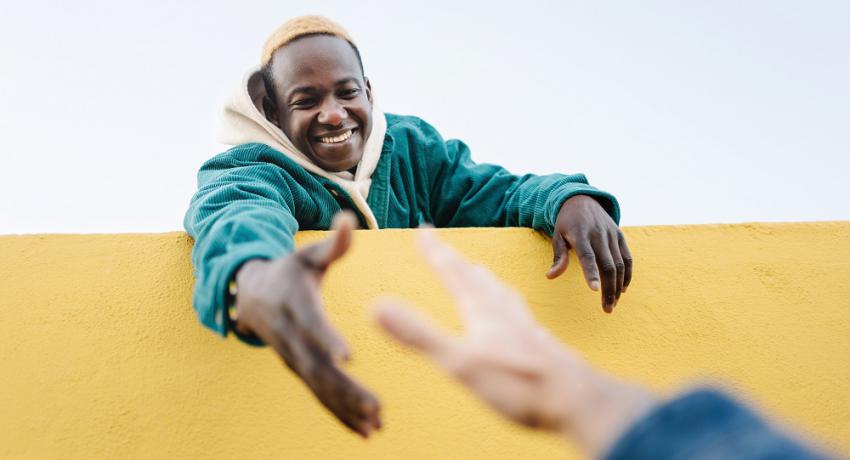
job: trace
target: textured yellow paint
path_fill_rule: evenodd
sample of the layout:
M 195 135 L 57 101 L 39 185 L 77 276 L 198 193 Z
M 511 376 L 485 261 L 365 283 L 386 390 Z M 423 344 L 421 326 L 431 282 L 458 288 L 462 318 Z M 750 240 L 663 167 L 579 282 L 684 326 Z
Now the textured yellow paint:
M 552 436 L 534 433 L 504 422 L 420 358 L 394 346 L 370 324 L 370 303 L 380 293 L 396 293 L 453 328 L 458 324 L 448 297 L 412 247 L 413 230 L 357 231 L 353 250 L 327 277 L 325 298 L 331 319 L 356 351 L 349 370 L 379 394 L 385 406 L 385 430 L 369 441 L 360 440 L 339 426 L 269 351 L 218 338 L 198 325 L 191 308 L 190 240 L 183 234 L 0 237 L 0 325 L 0 458 L 161 458 L 165 457 L 342 458 L 562 458 L 576 453 Z M 636 260 L 635 281 L 613 316 L 602 314 L 597 295 L 584 286 L 574 259 L 565 278 L 549 282 L 543 275 L 551 258 L 549 242 L 527 229 L 464 229 L 440 231 L 445 239 L 520 288 L 533 306 L 537 318 L 600 367 L 647 384 L 664 393 L 709 376 L 718 376 L 726 387 L 742 390 L 760 407 L 843 453 L 850 451 L 850 223 L 732 225 L 626 228 Z M 300 244 L 322 237 L 320 233 L 299 234 Z

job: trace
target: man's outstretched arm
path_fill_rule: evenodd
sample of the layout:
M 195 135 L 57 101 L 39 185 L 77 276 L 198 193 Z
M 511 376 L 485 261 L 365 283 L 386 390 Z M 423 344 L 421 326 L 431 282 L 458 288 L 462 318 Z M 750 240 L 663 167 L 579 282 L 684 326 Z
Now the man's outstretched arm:
M 198 190 L 193 197 L 184 220 L 184 227 L 195 240 L 192 255 L 195 278 L 193 305 L 201 322 L 223 336 L 230 332 L 227 320 L 227 299 L 228 285 L 243 264 L 252 259 L 275 259 L 291 253 L 294 248 L 294 235 L 298 228 L 298 223 L 293 214 L 294 203 L 280 168 L 273 164 L 262 160 L 251 147 L 239 147 L 206 162 L 198 174 Z
M 299 225 L 293 215 L 294 205 L 293 192 L 281 168 L 265 158 L 268 147 L 258 145 L 242 147 L 238 151 L 218 156 L 206 163 L 199 174 L 199 189 L 185 218 L 186 229 L 195 239 L 193 258 L 196 279 L 194 306 L 202 323 L 223 335 L 232 330 L 249 343 L 270 345 L 315 394 L 319 400 L 347 426 L 364 436 L 380 426 L 378 400 L 335 366 L 348 355 L 343 342 L 324 320 L 319 291 L 321 277 L 328 265 L 342 255 L 347 245 L 333 246 L 337 239 L 293 253 L 294 234 Z M 234 279 L 237 287 L 235 323 L 227 313 L 229 285 Z M 343 218 L 343 229 L 339 234 L 343 242 L 351 240 L 350 216 Z M 321 250 L 329 245 L 337 249 L 331 253 Z

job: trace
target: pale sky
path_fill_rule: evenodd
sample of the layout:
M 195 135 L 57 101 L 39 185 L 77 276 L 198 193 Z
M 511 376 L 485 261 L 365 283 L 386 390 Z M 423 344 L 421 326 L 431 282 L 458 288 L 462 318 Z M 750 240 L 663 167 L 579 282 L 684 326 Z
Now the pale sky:
M 619 197 L 625 225 L 831 220 L 850 220 L 850 56 L 850 1 L 794 1 L 492 2 L 433 1 L 429 2 L 149 1 L 27 1 L 0 2 L 0 233 L 143 232 L 180 230 L 201 162 L 224 149 L 216 143 L 216 122 L 223 100 L 238 85 L 245 71 L 257 63 L 265 36 L 286 19 L 303 14 L 323 14 L 346 26 L 358 44 L 379 105 L 384 111 L 421 116 L 448 138 L 458 138 L 469 144 L 475 161 L 500 164 L 515 173 L 584 172 L 594 185 Z

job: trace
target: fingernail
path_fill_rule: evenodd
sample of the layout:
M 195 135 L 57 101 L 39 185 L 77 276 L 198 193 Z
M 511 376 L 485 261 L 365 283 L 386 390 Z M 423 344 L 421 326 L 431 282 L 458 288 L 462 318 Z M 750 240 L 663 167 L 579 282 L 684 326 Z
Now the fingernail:
M 595 280 L 592 280 L 589 285 L 592 290 L 594 291 L 598 291 L 599 289 L 599 281 Z

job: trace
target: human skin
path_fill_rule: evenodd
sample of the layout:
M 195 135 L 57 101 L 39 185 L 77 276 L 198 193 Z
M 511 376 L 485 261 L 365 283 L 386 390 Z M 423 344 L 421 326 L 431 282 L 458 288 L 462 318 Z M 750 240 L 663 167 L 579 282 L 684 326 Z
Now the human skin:
M 267 117 L 286 134 L 296 147 L 325 170 L 334 172 L 353 169 L 361 158 L 372 124 L 372 98 L 370 81 L 363 75 L 360 61 L 349 43 L 340 38 L 326 35 L 317 35 L 299 38 L 276 51 L 270 63 L 274 77 L 274 97 L 264 100 Z M 588 285 L 593 290 L 601 290 L 602 309 L 609 314 L 629 285 L 632 274 L 632 258 L 622 233 L 600 204 L 588 196 L 580 195 L 571 198 L 564 203 L 557 216 L 553 236 L 553 264 L 546 276 L 552 279 L 559 277 L 567 269 L 569 248 L 575 250 Z M 347 136 L 349 132 L 351 137 L 340 142 L 322 142 L 336 136 Z
M 237 271 L 236 280 L 238 288 L 236 328 L 244 333 L 255 335 L 274 348 L 291 369 L 311 388 L 321 402 L 348 427 L 364 436 L 380 427 L 380 408 L 376 398 L 333 364 L 342 356 L 339 337 L 326 323 L 309 319 L 324 317 L 319 290 L 320 273 L 305 265 L 305 259 L 296 252 L 273 261 L 249 260 Z M 341 38 L 324 35 L 314 35 L 296 39 L 274 52 L 270 63 L 273 74 L 273 97 L 265 97 L 263 104 L 267 118 L 284 132 L 298 149 L 326 171 L 352 170 L 361 159 L 372 124 L 372 97 L 370 82 L 363 74 L 359 59 L 350 44 Z M 603 309 L 610 312 L 631 277 L 631 259 L 619 229 L 595 199 L 579 195 L 566 200 L 556 218 L 553 240 L 554 264 L 547 274 L 550 279 L 560 276 L 567 267 L 569 248 L 576 250 L 589 285 L 594 290 L 602 289 Z
M 557 216 L 552 239 L 554 257 L 554 261 L 546 276 L 550 279 L 558 278 L 566 269 L 569 259 L 568 253 L 571 248 L 575 251 L 582 268 L 587 285 L 594 291 L 601 289 L 603 310 L 610 314 L 629 285 L 632 277 L 633 259 L 622 232 L 597 201 L 589 196 L 577 195 L 565 201 Z
M 555 432 L 574 442 L 591 458 L 601 456 L 625 430 L 654 406 L 654 397 L 642 388 L 619 380 L 594 369 L 574 352 L 560 343 L 535 321 L 518 293 L 498 280 L 485 267 L 469 264 L 427 230 L 420 235 L 419 243 L 422 254 L 453 296 L 464 328 L 464 335 L 458 338 L 437 327 L 398 300 L 386 299 L 379 302 L 375 310 L 377 322 L 394 339 L 430 357 L 439 366 L 471 389 L 474 393 L 507 418 L 528 426 Z
M 274 98 L 266 98 L 266 113 L 268 118 L 282 130 L 298 149 L 324 170 L 334 172 L 349 170 L 355 167 L 361 159 L 372 124 L 372 100 L 370 83 L 363 74 L 357 56 L 349 43 L 340 38 L 324 35 L 316 35 L 299 38 L 276 51 L 270 62 L 275 87 Z
M 235 329 L 242 334 L 255 335 L 276 351 L 290 369 L 300 377 L 322 403 L 345 425 L 362 436 L 367 437 L 374 431 L 380 429 L 380 405 L 377 398 L 341 370 L 338 364 L 349 359 L 350 353 L 344 341 L 327 322 L 319 293 L 319 289 L 323 276 L 330 265 L 344 255 L 350 245 L 355 218 L 349 212 L 336 215 L 333 226 L 334 235 L 324 241 L 306 247 L 286 257 L 273 260 L 251 260 L 243 265 L 236 278 L 238 288 L 236 299 L 237 316 Z

